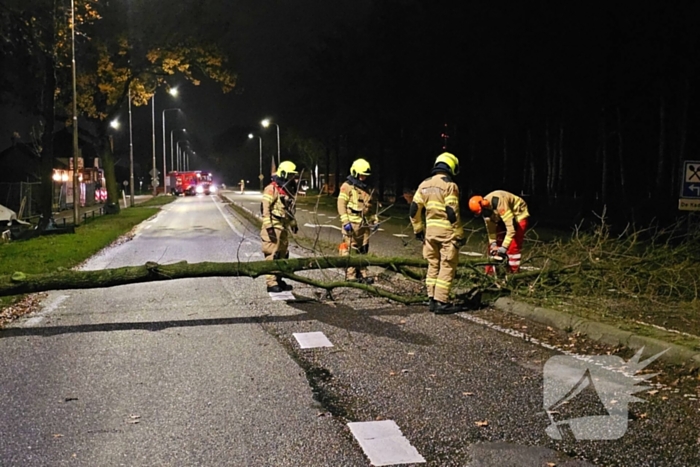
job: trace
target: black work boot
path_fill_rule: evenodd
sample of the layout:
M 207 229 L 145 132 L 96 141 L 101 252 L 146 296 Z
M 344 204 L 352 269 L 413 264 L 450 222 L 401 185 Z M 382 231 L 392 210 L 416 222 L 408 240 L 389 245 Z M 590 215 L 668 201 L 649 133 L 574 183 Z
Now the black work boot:
M 279 285 L 276 285 L 272 286 L 267 286 L 267 292 L 270 293 L 279 293 L 284 291 L 284 289 Z
M 293 286 L 290 284 L 285 283 L 281 278 L 277 280 L 278 284 L 279 287 L 284 291 L 289 291 L 293 290 Z
M 437 301 L 435 301 L 435 309 L 434 311 L 435 315 L 457 313 L 455 312 L 461 311 L 459 307 L 450 303 L 446 303 Z
M 436 302 L 433 297 L 429 297 L 429 311 L 431 312 L 435 312 L 436 306 Z

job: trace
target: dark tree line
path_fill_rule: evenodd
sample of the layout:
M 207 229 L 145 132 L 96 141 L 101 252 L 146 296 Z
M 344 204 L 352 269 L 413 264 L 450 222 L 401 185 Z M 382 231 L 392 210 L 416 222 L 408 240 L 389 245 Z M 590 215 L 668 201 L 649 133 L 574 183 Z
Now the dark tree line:
M 696 159 L 700 144 L 695 130 L 700 123 L 697 89 L 699 4 L 695 2 L 616 2 L 571 4 L 567 2 L 464 3 L 392 0 L 375 2 L 364 21 L 339 27 L 310 52 L 310 65 L 293 78 L 298 99 L 288 112 L 306 136 L 320 140 L 329 149 L 330 171 L 346 172 L 351 159 L 362 155 L 372 161 L 379 189 L 399 191 L 416 186 L 444 146 L 459 157 L 463 166 L 460 182 L 465 193 L 502 189 L 525 194 L 541 209 L 555 207 L 572 215 L 601 209 L 603 205 L 626 220 L 647 221 L 652 218 L 675 216 L 683 159 Z

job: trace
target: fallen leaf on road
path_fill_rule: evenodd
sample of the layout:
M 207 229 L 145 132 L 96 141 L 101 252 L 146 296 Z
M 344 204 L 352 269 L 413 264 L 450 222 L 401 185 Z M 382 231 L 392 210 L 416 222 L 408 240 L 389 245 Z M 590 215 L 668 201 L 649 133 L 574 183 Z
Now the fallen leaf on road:
M 139 415 L 132 414 L 131 416 L 130 414 L 130 418 L 133 419 L 139 419 L 142 417 Z
M 399 324 L 406 324 L 406 320 L 400 320 Z
M 471 392 L 463 392 L 463 395 L 466 396 L 472 396 L 475 394 Z
M 550 462 L 549 461 L 546 465 L 548 466 L 546 467 L 556 467 L 556 463 Z
M 408 352 L 407 355 L 411 356 L 415 355 L 415 352 Z
M 389 373 L 389 376 L 395 376 L 396 374 L 396 372 L 392 371 Z
M 484 427 L 488 426 L 488 421 L 486 420 L 482 420 L 484 421 L 477 421 L 476 420 L 475 425 L 479 427 Z
M 53 438 L 61 438 L 65 435 L 59 434 L 53 434 Z
M 643 413 L 639 415 L 639 418 L 643 418 L 641 419 L 647 418 L 648 414 L 647 413 Z
M 660 391 L 656 390 L 650 390 L 652 391 L 648 391 L 647 394 L 652 395 L 654 395 L 658 393 Z

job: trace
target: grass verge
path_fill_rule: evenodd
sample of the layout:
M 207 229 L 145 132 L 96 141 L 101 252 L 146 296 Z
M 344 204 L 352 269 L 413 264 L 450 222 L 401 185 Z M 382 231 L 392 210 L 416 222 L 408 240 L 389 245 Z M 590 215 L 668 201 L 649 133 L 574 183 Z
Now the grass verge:
M 46 235 L 24 241 L 18 241 L 0 245 L 0 275 L 10 275 L 18 271 L 30 274 L 50 273 L 60 268 L 70 269 L 80 264 L 130 231 L 137 225 L 156 214 L 161 206 L 176 200 L 172 197 L 158 196 L 132 208 L 124 209 L 117 215 L 104 215 L 76 228 L 75 234 Z M 17 303 L 23 297 L 0 297 L 0 309 Z

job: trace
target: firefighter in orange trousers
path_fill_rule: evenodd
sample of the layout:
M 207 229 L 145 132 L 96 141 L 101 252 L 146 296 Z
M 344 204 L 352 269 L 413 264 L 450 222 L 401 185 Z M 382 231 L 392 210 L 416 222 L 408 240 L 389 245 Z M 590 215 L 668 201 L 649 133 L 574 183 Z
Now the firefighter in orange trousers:
M 346 256 L 352 254 L 367 254 L 369 249 L 369 241 L 372 225 L 376 223 L 376 219 L 370 219 L 370 212 L 372 205 L 372 196 L 366 182 L 371 173 L 370 164 L 364 159 L 356 159 L 350 169 L 350 174 L 340 188 L 340 192 L 337 202 L 337 208 L 341 223 L 344 243 L 340 249 L 340 256 Z M 371 284 L 375 281 L 369 274 L 367 268 L 360 268 L 348 267 L 346 271 L 346 281 L 357 281 L 367 284 Z
M 279 166 L 270 183 L 264 189 L 261 207 L 262 215 L 262 227 L 261 232 L 262 250 L 265 256 L 265 260 L 285 259 L 289 257 L 288 246 L 288 232 L 297 233 L 298 227 L 295 218 L 295 203 L 296 187 L 294 176 L 297 172 L 295 164 L 289 161 L 282 161 Z M 267 291 L 275 293 L 292 290 L 292 286 L 284 282 L 280 275 L 266 275 Z
M 476 195 L 471 197 L 469 201 L 469 209 L 477 216 L 482 216 L 486 225 L 489 243 L 489 255 L 500 261 L 508 261 L 507 270 L 513 273 L 520 272 L 521 255 L 529 214 L 527 204 L 522 198 L 503 190 L 496 190 L 483 197 Z M 491 275 L 495 273 L 494 266 L 490 265 L 486 267 L 486 273 Z
M 440 315 L 458 310 L 449 301 L 449 294 L 459 260 L 459 250 L 465 243 L 463 229 L 460 219 L 459 188 L 452 178 L 459 172 L 459 161 L 453 154 L 445 152 L 437 157 L 430 176 L 419 185 L 410 207 L 409 214 L 415 237 L 423 242 L 423 256 L 428 262 L 426 284 L 430 311 Z M 423 222 L 422 213 L 425 209 L 425 225 Z

